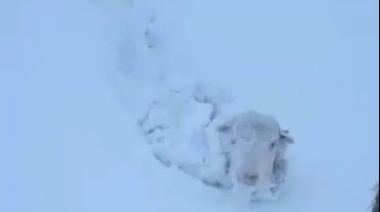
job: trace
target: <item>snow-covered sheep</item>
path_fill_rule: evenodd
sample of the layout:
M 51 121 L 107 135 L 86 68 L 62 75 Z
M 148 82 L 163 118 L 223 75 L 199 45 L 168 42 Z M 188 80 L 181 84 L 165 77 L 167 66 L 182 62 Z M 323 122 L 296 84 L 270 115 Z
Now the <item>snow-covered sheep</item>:
M 259 113 L 253 110 L 249 110 L 234 115 L 229 119 L 224 122 L 220 123 L 215 126 L 220 144 L 220 148 L 219 153 L 224 155 L 225 159 L 225 173 L 231 179 L 234 189 L 244 187 L 246 191 L 250 192 L 253 198 L 257 197 L 259 199 L 272 195 L 276 190 L 278 186 L 285 178 L 287 162 L 285 157 L 287 145 L 294 142 L 293 138 L 289 135 L 288 131 L 281 129 L 277 121 L 271 116 Z
M 262 199 L 267 194 L 271 195 L 276 191 L 278 186 L 285 180 L 287 162 L 285 156 L 288 143 L 293 143 L 293 139 L 286 130 L 282 130 L 278 122 L 273 117 L 255 111 L 251 109 L 243 109 L 239 104 L 231 110 L 228 106 L 235 105 L 226 102 L 220 104 L 209 97 L 210 101 L 200 101 L 199 99 L 176 92 L 172 92 L 167 96 L 161 98 L 153 104 L 140 122 L 140 126 L 152 147 L 155 155 L 164 165 L 176 167 L 210 185 L 221 188 L 232 188 L 236 191 L 245 190 L 252 199 Z

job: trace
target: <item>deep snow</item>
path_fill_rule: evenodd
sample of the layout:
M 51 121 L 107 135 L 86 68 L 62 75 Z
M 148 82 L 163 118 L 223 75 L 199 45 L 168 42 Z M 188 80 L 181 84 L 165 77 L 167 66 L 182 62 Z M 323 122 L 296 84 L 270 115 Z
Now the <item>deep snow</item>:
M 292 1 L 286 2 L 268 1 L 161 1 L 156 0 L 130 1 L 113 0 L 49 1 L 44 0 L 22 1 L 0 2 L 1 25 L 0 56 L 1 119 L 0 142 L 0 211 L 240 211 L 287 211 L 291 212 L 336 211 L 366 211 L 373 197 L 371 189 L 378 179 L 378 3 L 371 0 L 345 1 Z M 250 206 L 233 201 L 229 194 L 207 187 L 179 171 L 165 168 L 155 160 L 136 123 L 152 100 L 175 88 L 186 93 L 198 82 L 222 89 L 229 95 L 260 111 L 272 114 L 293 133 L 297 144 L 291 148 L 291 170 L 285 195 L 279 202 Z M 146 49 L 146 42 L 153 44 L 153 49 Z M 149 25 L 149 37 L 144 35 Z

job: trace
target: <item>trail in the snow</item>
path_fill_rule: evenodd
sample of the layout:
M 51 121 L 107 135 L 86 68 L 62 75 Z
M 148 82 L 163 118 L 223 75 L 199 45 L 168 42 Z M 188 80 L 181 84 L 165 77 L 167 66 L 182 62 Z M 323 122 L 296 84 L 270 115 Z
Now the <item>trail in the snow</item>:
M 377 94 L 378 78 L 377 45 L 378 35 L 376 3 L 371 1 L 327 2 L 292 2 L 282 3 L 210 1 L 191 1 L 185 8 L 171 2 L 159 4 L 153 1 L 135 5 L 135 11 L 141 16 L 136 20 L 144 20 L 140 34 L 145 29 L 150 29 L 148 40 L 141 40 L 142 45 L 155 43 L 155 48 L 146 51 L 139 49 L 141 61 L 155 61 L 148 69 L 140 66 L 143 79 L 156 77 L 162 81 L 152 88 L 164 88 L 157 93 L 165 92 L 184 83 L 190 87 L 201 81 L 222 87 L 235 98 L 240 99 L 257 110 L 275 115 L 283 125 L 288 126 L 296 138 L 297 144 L 293 150 L 289 194 L 280 209 L 292 211 L 355 211 L 365 209 L 372 194 L 370 189 L 377 180 L 378 134 L 376 130 L 378 125 L 378 99 Z M 156 19 L 153 24 L 148 21 L 153 15 Z
M 1 108 L 0 168 L 0 211 L 222 211 L 289 211 L 293 212 L 334 211 L 365 211 L 372 198 L 371 187 L 378 178 L 378 14 L 378 1 L 319 2 L 307 3 L 191 1 L 181 4 L 176 1 L 131 1 L 108 5 L 100 1 L 34 1 L 10 1 L 0 3 L 2 29 L 1 44 L 0 83 L 2 102 Z M 293 151 L 288 193 L 279 203 L 250 206 L 233 202 L 228 194 L 208 187 L 176 170 L 163 168 L 153 157 L 135 122 L 152 99 L 173 88 L 186 92 L 199 81 L 221 87 L 236 98 L 242 99 L 257 110 L 273 114 L 292 131 L 297 143 Z M 151 51 L 143 46 L 147 42 L 157 46 Z M 144 37 L 148 25 L 153 37 Z
M 6 67 L 1 73 L 2 96 L 4 103 L 1 107 L 1 117 L 5 117 L 5 134 L 1 133 L 1 156 L 0 211 L 68 211 L 72 212 L 79 211 L 201 211 L 203 207 L 209 210 L 215 204 L 209 203 L 205 199 L 217 199 L 219 195 L 197 195 L 207 194 L 206 189 L 188 177 L 163 169 L 154 159 L 145 145 L 131 115 L 117 101 L 112 87 L 107 79 L 110 71 L 117 68 L 116 58 L 119 43 L 122 39 L 119 33 L 125 20 L 85 1 L 39 1 L 2 3 L 1 8 L 12 8 L 12 13 L 2 13 L 9 22 L 14 21 L 5 31 L 6 52 L 1 51 Z

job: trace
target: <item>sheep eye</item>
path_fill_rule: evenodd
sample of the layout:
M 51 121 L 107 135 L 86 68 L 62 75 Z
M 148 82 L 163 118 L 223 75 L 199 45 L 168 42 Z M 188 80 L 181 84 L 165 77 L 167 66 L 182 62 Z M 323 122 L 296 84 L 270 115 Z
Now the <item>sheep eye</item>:
M 274 143 L 276 142 L 272 142 L 269 146 L 270 150 L 273 150 L 276 144 Z
M 231 130 L 231 127 L 227 125 L 223 125 L 218 127 L 218 131 L 223 133 L 227 132 Z

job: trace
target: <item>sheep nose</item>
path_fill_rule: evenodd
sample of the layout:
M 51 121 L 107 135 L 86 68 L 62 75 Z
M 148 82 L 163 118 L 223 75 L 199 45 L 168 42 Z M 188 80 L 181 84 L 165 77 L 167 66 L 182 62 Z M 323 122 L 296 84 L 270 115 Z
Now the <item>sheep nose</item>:
M 247 175 L 246 177 L 250 183 L 252 185 L 256 185 L 259 179 L 259 175 L 255 174 L 251 175 Z

